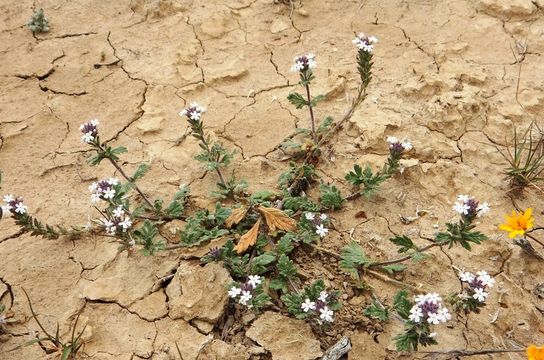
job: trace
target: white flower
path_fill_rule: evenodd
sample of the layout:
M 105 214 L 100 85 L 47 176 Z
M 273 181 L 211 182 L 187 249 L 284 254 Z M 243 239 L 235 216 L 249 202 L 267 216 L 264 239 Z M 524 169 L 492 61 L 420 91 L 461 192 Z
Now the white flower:
M 470 208 L 470 207 L 463 202 L 457 202 L 452 208 L 454 211 L 460 214 L 467 215 Z
M 363 51 L 371 53 L 373 51 L 374 45 L 374 44 L 378 42 L 378 40 L 375 36 L 371 36 L 367 37 L 364 33 L 359 33 L 356 38 L 352 40 L 352 43 L 358 48 Z
M 125 213 L 122 206 L 120 205 L 114 210 L 113 211 L 113 216 L 117 217 L 121 217 Z
M 473 274 L 469 272 L 460 272 L 459 274 L 459 278 L 461 281 L 469 283 L 473 281 L 475 277 L 474 274 Z
M 326 214 L 321 214 L 320 216 L 320 220 L 324 221 L 325 220 L 328 218 Z
M 250 275 L 248 278 L 248 283 L 254 288 L 256 288 L 259 283 L 260 285 L 262 281 L 260 277 L 261 276 L 256 275 Z
M 318 299 L 323 302 L 326 302 L 328 298 L 329 294 L 325 291 L 321 291 Z
M 398 143 L 399 141 L 397 137 L 390 136 L 389 135 L 386 139 L 387 142 L 391 144 Z
M 417 305 L 414 305 L 410 310 L 409 320 L 414 321 L 412 322 L 418 323 L 420 322 L 423 315 L 421 308 Z
M 317 67 L 317 64 L 315 60 L 315 55 L 311 53 L 309 53 L 306 55 L 298 56 L 293 59 L 294 63 L 290 70 L 293 72 L 299 72 L 304 70 L 305 69 L 312 69 Z
M 27 211 L 27 206 L 22 203 L 23 202 L 19 202 L 15 204 L 15 209 L 14 211 L 19 214 L 25 214 Z
M 401 144 L 405 151 L 408 151 L 412 149 L 413 147 L 410 141 L 409 141 L 405 139 L 403 139 L 401 143 Z
M 315 218 L 315 214 L 311 213 L 312 212 L 308 212 L 305 214 L 305 218 L 310 221 L 313 221 Z
M 132 220 L 131 222 L 130 218 L 126 217 L 123 221 L 118 224 L 123 228 L 124 232 L 132 226 Z
M 488 293 L 483 290 L 485 289 L 475 288 L 474 291 L 473 298 L 479 301 L 480 302 L 484 302 L 488 296 Z
M 8 194 L 3 197 L 3 201 L 6 203 L 8 203 L 15 200 L 13 196 L 14 195 Z
M 6 215 L 11 214 L 11 206 L 6 204 L 7 205 L 2 205 L 1 207 L 3 216 L 8 216 Z
M 113 186 L 117 185 L 118 183 L 119 185 L 119 180 L 116 178 L 109 178 L 107 181 L 107 183 Z
M 435 304 L 436 304 L 442 301 L 442 298 L 438 295 L 440 294 L 434 293 L 430 293 L 428 294 L 427 295 L 427 300 L 432 303 Z
M 457 198 L 458 201 L 463 203 L 468 202 L 471 198 L 472 200 L 472 197 L 468 195 L 458 195 Z
M 97 182 L 93 182 L 88 188 L 90 193 L 96 192 L 98 189 L 98 184 Z
M 81 141 L 84 143 L 90 143 L 94 140 L 94 136 L 93 136 L 92 132 L 88 132 L 84 134 L 83 134 L 81 138 Z
M 414 297 L 416 303 L 419 304 L 420 304 L 426 301 L 428 296 L 427 296 L 428 294 L 424 295 L 419 295 L 415 296 L 415 299 Z
M 248 303 L 252 298 L 252 294 L 248 291 L 243 291 L 240 297 L 239 302 L 240 304 L 244 305 L 248 305 Z
M 427 322 L 431 324 L 435 324 L 435 325 L 440 323 L 442 317 L 437 313 L 428 313 L 428 315 Z
M 326 236 L 329 231 L 327 228 L 326 228 L 321 224 L 316 226 L 316 233 L 322 238 Z
M 95 126 L 95 127 L 99 125 L 99 120 L 97 119 L 91 119 L 89 122 L 90 124 Z
M 115 195 L 115 190 L 113 188 L 109 188 L 105 190 L 104 189 L 103 194 L 104 198 L 109 199 L 113 199 Z
M 428 337 L 433 338 L 434 338 L 438 335 L 437 334 L 436 332 L 433 332 L 429 333 Z
M 490 211 L 490 208 L 487 202 L 485 202 L 477 206 L 478 217 L 484 215 Z
M 98 193 L 95 193 L 91 194 L 91 201 L 92 203 L 96 203 L 100 201 L 100 194 Z
M 481 271 L 477 272 L 478 277 L 476 278 L 480 281 L 481 281 L 484 286 L 493 287 L 495 280 L 485 271 Z
M 228 291 L 228 295 L 232 298 L 236 298 L 239 295 L 241 294 L 242 290 L 239 288 L 234 286 Z
M 309 301 L 311 300 L 307 298 L 301 305 L 301 309 L 305 312 L 307 312 L 311 310 L 315 310 L 316 306 L 315 302 Z
M 319 310 L 320 312 L 320 319 L 321 319 L 328 322 L 333 322 L 333 318 L 334 312 L 331 310 L 326 306 Z
M 441 321 L 444 323 L 451 319 L 451 314 L 450 314 L 448 309 L 444 307 L 438 310 L 438 314 L 441 318 Z

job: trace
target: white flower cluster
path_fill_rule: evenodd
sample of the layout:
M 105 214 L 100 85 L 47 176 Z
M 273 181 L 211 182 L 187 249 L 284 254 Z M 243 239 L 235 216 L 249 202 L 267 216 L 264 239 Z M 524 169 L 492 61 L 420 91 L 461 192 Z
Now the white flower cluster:
M 310 221 L 314 224 L 316 229 L 315 232 L 317 234 L 322 238 L 326 236 L 328 234 L 329 230 L 329 229 L 325 227 L 323 222 L 327 220 L 327 218 L 328 218 L 326 214 L 320 214 L 318 218 L 315 214 L 311 212 L 307 212 L 305 215 L 306 220 Z
M 415 297 L 415 304 L 410 311 L 409 319 L 415 323 L 419 323 L 425 321 L 430 324 L 435 324 L 444 323 L 451 319 L 451 315 L 448 309 L 442 305 L 442 299 L 437 293 L 429 293 L 425 295 L 419 295 Z
M 116 193 L 114 186 L 120 183 L 117 178 L 110 178 L 109 179 L 103 180 L 96 182 L 92 183 L 89 187 L 89 191 L 91 192 L 91 203 L 97 203 L 102 199 L 106 200 L 110 200 L 114 198 Z
M 377 37 L 372 36 L 368 36 L 368 37 L 363 33 L 359 33 L 356 37 L 352 42 L 357 48 L 366 52 L 371 53 L 373 52 L 374 46 L 378 41 Z
M 99 122 L 97 119 L 93 119 L 81 125 L 79 129 L 83 134 L 80 140 L 84 143 L 89 143 L 93 142 L 96 138 L 98 134 L 98 128 Z
M 291 68 L 292 73 L 293 72 L 303 72 L 309 69 L 313 69 L 317 67 L 317 64 L 315 60 L 315 55 L 311 53 L 306 54 L 308 55 L 303 55 L 295 57 L 293 61 L 294 61 L 294 63 Z
M 319 319 L 326 322 L 332 323 L 334 320 L 334 311 L 331 310 L 328 305 L 329 305 L 330 295 L 325 291 L 321 291 L 319 297 L 314 301 L 308 298 L 301 304 L 301 309 L 306 313 L 314 312 L 319 315 Z
M 487 287 L 491 288 L 495 285 L 495 280 L 485 271 L 480 271 L 475 275 L 469 272 L 460 272 L 459 277 L 461 281 L 468 284 L 469 288 L 469 296 L 481 303 L 485 302 L 485 301 L 489 295 L 489 293 L 485 291 Z
M 106 218 L 101 221 L 108 235 L 114 235 L 120 232 L 126 232 L 132 225 L 132 221 L 129 215 L 125 211 L 122 205 L 120 205 L 115 209 L 114 209 L 110 218 Z
M 474 197 L 467 195 L 458 195 L 457 201 L 452 208 L 454 211 L 462 215 L 468 216 L 470 217 L 476 215 L 479 217 L 489 212 L 490 208 L 487 202 L 480 204 Z
M 390 149 L 393 150 L 398 148 L 401 152 L 403 151 L 407 151 L 412 150 L 413 146 L 409 140 L 405 138 L 399 140 L 397 137 L 389 136 L 388 136 L 386 140 L 389 144 Z
M 253 306 L 251 302 L 253 298 L 254 291 L 262 282 L 262 278 L 257 275 L 250 275 L 245 283 L 241 284 L 240 287 L 232 286 L 228 292 L 229 296 L 234 299 L 238 299 L 238 302 L 242 305 L 246 306 L 251 309 Z
M 18 214 L 22 215 L 26 213 L 27 213 L 27 206 L 23 204 L 23 200 L 20 198 L 16 198 L 12 195 L 8 194 L 3 197 L 3 201 L 4 203 L 1 207 L 3 215 L 4 214 Z
M 202 114 L 206 112 L 206 108 L 200 105 L 196 102 L 192 102 L 189 106 L 181 111 L 180 111 L 179 115 L 183 117 L 183 116 L 187 116 L 190 120 L 196 121 L 200 121 Z

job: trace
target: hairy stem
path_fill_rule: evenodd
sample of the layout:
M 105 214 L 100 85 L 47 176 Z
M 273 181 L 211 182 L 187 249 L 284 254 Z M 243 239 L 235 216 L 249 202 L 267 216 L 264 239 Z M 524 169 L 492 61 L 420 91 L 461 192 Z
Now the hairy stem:
M 315 127 L 315 121 L 312 104 L 311 103 L 311 99 L 309 83 L 306 83 L 305 85 L 307 97 L 308 105 L 310 116 L 311 124 L 312 136 L 313 140 L 316 145 L 318 144 L 317 135 Z
M 412 256 L 411 255 L 407 255 L 405 256 L 397 259 L 393 259 L 381 262 L 373 263 L 368 266 L 370 267 L 376 267 L 390 265 L 399 263 L 403 262 L 412 258 Z M 439 243 L 435 242 L 419 249 L 416 251 L 421 253 L 426 251 L 434 247 L 442 245 Z
M 211 155 L 211 150 L 207 141 L 206 140 L 203 130 L 202 131 L 201 136 L 201 140 L 205 147 L 206 147 L 206 151 Z M 222 174 L 218 166 L 217 168 L 216 166 L 215 170 L 219 178 L 222 185 L 226 187 L 226 183 Z M 220 159 L 216 159 L 216 163 L 218 160 Z

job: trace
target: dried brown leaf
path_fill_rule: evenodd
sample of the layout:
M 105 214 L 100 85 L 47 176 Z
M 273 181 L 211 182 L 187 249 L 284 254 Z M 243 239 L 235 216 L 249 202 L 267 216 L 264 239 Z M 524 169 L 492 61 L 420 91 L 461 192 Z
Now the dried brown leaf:
M 261 224 L 261 219 L 258 219 L 257 221 L 250 230 L 245 233 L 240 239 L 238 243 L 234 248 L 237 252 L 239 254 L 243 253 L 245 251 L 251 246 L 255 245 L 259 232 L 260 222 Z
M 233 209 L 230 215 L 225 221 L 225 225 L 227 228 L 231 228 L 232 226 L 237 224 L 241 222 L 245 216 L 247 212 L 248 209 L 244 207 Z
M 271 232 L 275 232 L 277 229 L 285 231 L 295 231 L 297 227 L 296 221 L 292 219 L 288 216 L 282 211 L 276 208 L 270 208 L 259 206 L 258 209 L 265 218 L 265 220 Z

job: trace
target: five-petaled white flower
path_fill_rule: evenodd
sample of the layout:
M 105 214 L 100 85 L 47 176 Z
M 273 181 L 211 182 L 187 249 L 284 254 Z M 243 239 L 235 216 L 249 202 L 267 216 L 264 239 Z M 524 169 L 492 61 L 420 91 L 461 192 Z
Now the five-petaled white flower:
M 483 290 L 485 289 L 475 288 L 474 291 L 473 298 L 479 301 L 480 302 L 484 302 L 488 296 L 488 293 Z
M 460 272 L 459 275 L 459 277 L 461 281 L 469 283 L 473 281 L 475 278 L 474 274 L 473 274 L 469 272 Z
M 452 208 L 454 211 L 458 213 L 463 215 L 467 215 L 469 210 L 470 210 L 470 207 L 463 202 L 457 202 Z
M 301 309 L 305 312 L 307 312 L 311 310 L 315 310 L 316 306 L 315 302 L 312 302 L 308 297 L 301 305 Z
M 7 203 L 11 202 L 15 200 L 13 196 L 14 195 L 8 194 L 4 196 L 3 199 L 4 202 Z
M 250 291 L 242 291 L 239 301 L 240 304 L 244 305 L 248 305 L 248 302 L 252 299 L 252 295 Z
M 117 217 L 121 217 L 125 213 L 122 205 L 120 205 L 115 209 L 113 211 L 113 216 Z
M 451 319 L 451 314 L 450 314 L 448 309 L 444 307 L 443 307 L 438 310 L 438 314 L 441 318 L 441 319 L 442 322 L 446 322 Z
M 327 219 L 327 215 L 325 214 L 321 214 L 320 216 L 320 220 L 324 221 L 325 220 Z
M 478 216 L 481 217 L 480 216 L 484 215 L 490 211 L 490 208 L 487 202 L 485 202 L 481 204 L 477 207 Z
M 115 195 L 115 190 L 113 188 L 109 188 L 103 191 L 103 195 L 105 199 L 113 199 Z
M 123 231 L 125 231 L 131 227 L 132 225 L 132 220 L 131 222 L 130 218 L 126 217 L 123 221 L 118 224 L 123 228 Z
M 25 214 L 27 211 L 27 206 L 25 205 L 21 202 L 17 202 L 15 206 L 15 207 L 14 211 L 19 214 Z
M 328 298 L 329 294 L 325 291 L 321 291 L 318 299 L 323 302 L 326 302 Z
M 316 233 L 322 238 L 326 236 L 329 231 L 327 228 L 326 228 L 321 224 L 316 226 Z
M 228 295 L 232 298 L 236 298 L 239 295 L 241 294 L 242 290 L 239 288 L 234 286 L 228 291 Z
M 305 218 L 310 221 L 313 221 L 315 218 L 315 214 L 311 213 L 312 212 L 308 212 L 305 214 Z
M 431 324 L 435 324 L 435 325 L 440 323 L 442 318 L 438 313 L 428 313 L 428 315 L 427 322 Z
M 495 279 L 494 279 L 485 271 L 480 271 L 478 272 L 477 273 L 478 277 L 476 278 L 480 281 L 481 281 L 484 286 L 493 287 L 494 283 L 495 283 Z
M 331 310 L 326 306 L 323 307 L 323 308 L 319 310 L 320 312 L 320 319 L 321 319 L 327 322 L 333 322 L 333 318 L 334 312 Z
M 420 322 L 423 315 L 421 308 L 417 305 L 414 305 L 410 310 L 409 320 L 414 321 L 412 322 L 418 323 Z
M 440 294 L 434 293 L 430 293 L 428 294 L 427 295 L 427 300 L 432 303 L 435 304 L 436 304 L 442 301 L 442 298 L 438 295 Z
M 261 280 L 260 276 L 256 275 L 250 275 L 248 278 L 248 282 L 254 289 L 255 287 L 256 289 L 257 285 L 261 284 L 262 280 Z

